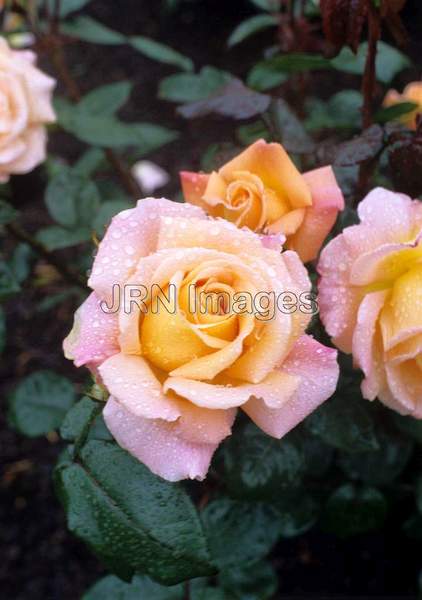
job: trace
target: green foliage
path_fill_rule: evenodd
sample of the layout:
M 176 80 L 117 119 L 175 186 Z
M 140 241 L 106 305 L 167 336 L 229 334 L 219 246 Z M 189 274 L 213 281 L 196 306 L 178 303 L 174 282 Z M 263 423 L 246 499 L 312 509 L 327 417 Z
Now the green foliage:
M 198 74 L 182 74 L 172 75 L 161 80 L 158 95 L 162 99 L 174 102 L 193 102 L 206 99 L 219 89 L 228 83 L 233 78 L 230 74 L 210 66 L 204 66 Z
M 66 413 L 75 401 L 75 391 L 71 381 L 51 371 L 44 370 L 35 372 L 23 379 L 9 396 L 9 411 L 8 416 L 10 424 L 21 433 L 30 437 L 36 437 L 47 433 L 59 427 Z
M 232 494 L 241 498 L 249 498 L 262 499 L 268 497 L 279 496 L 283 491 L 299 485 L 304 471 L 304 457 L 297 439 L 292 434 L 280 440 L 270 437 L 250 423 L 240 432 L 229 440 L 225 447 L 224 459 L 227 483 Z
M 6 201 L 0 198 L 0 225 L 4 225 L 9 223 L 13 221 L 17 218 L 19 214 L 17 210 L 11 205 Z
M 173 140 L 178 136 L 175 132 L 158 125 L 147 123 L 124 123 L 120 121 L 113 115 L 105 114 L 87 110 L 82 101 L 75 106 L 64 99 L 56 99 L 55 105 L 60 125 L 85 143 L 105 147 L 114 147 L 135 146 L 142 154 L 150 152 Z
M 342 537 L 346 537 L 367 532 L 377 528 L 381 526 L 385 518 L 387 511 L 387 503 L 382 493 L 374 487 L 361 487 L 351 484 L 345 484 L 338 488 L 328 499 L 322 519 L 322 525 L 328 531 Z
M 410 65 L 410 60 L 402 52 L 380 40 L 378 43 L 378 49 L 376 57 L 376 76 L 379 81 L 385 84 L 389 84 L 394 77 L 399 72 Z M 362 75 L 364 71 L 366 58 L 368 50 L 368 44 L 365 42 L 360 45 L 355 55 L 350 48 L 344 47 L 338 56 L 331 61 L 333 67 L 341 71 L 358 75 Z
M 311 99 L 307 102 L 308 114 L 306 121 L 306 126 L 309 131 L 317 131 L 323 129 L 337 129 L 341 128 L 348 129 L 356 129 L 360 127 L 361 123 L 361 108 L 363 103 L 363 99 L 361 93 L 355 90 L 342 90 L 331 97 L 327 103 L 316 98 Z
M 294 485 L 291 489 L 282 492 L 277 499 L 273 501 L 272 505 L 276 511 L 278 516 L 278 525 L 280 529 L 280 536 L 284 538 L 289 538 L 296 537 L 306 532 L 316 523 L 319 513 L 319 505 L 309 492 L 305 486 L 294 489 Z
M 250 36 L 269 27 L 278 25 L 278 20 L 276 16 L 263 14 L 261 15 L 256 15 L 244 20 L 234 29 L 227 42 L 229 47 L 232 47 L 246 39 Z
M 128 100 L 132 90 L 132 83 L 128 81 L 120 81 L 99 87 L 91 91 L 83 97 L 83 99 L 79 102 L 78 107 L 81 111 L 95 115 L 100 114 L 106 116 L 110 116 L 117 112 Z
M 129 584 L 114 576 L 110 575 L 105 577 L 92 586 L 83 596 L 81 600 L 183 600 L 183 586 L 179 585 L 168 587 L 161 586 L 147 577 L 136 575 Z
M 143 36 L 138 35 L 130 38 L 130 44 L 138 51 L 148 57 L 156 61 L 176 66 L 185 71 L 193 71 L 194 67 L 193 63 L 191 59 L 174 50 L 168 46 Z
M 215 565 L 222 569 L 229 569 L 250 563 L 254 563 L 263 558 L 277 541 L 279 534 L 279 527 L 277 522 L 275 510 L 270 506 L 260 503 L 250 503 L 237 501 L 222 497 L 208 504 L 202 514 L 202 518 L 211 554 Z
M 333 397 L 327 401 L 308 417 L 305 423 L 308 429 L 315 435 L 321 438 L 325 443 L 348 452 L 364 452 L 378 449 L 379 445 L 376 437 L 374 423 L 367 406 L 367 402 L 361 399 L 358 386 L 350 384 L 339 389 Z
M 90 0 L 61 0 L 59 7 L 60 7 L 59 15 L 62 19 L 67 17 L 68 15 L 72 13 L 80 10 L 87 6 Z M 51 13 L 54 13 L 55 7 L 55 0 L 44 0 L 45 5 Z
M 0 257 L 0 301 L 4 301 L 20 291 L 20 286 L 18 281 L 15 275 L 9 266 L 4 259 Z
M 279 98 L 271 103 L 266 119 L 270 129 L 274 132 L 274 136 L 276 140 L 281 142 L 287 151 L 300 154 L 312 152 L 315 148 L 315 144 L 305 130 L 302 124 L 283 99 Z
M 265 91 L 277 86 L 284 82 L 289 74 L 316 70 L 327 69 L 331 67 L 330 61 L 321 56 L 314 54 L 288 54 L 276 56 L 256 64 L 249 73 L 247 79 L 248 85 L 254 89 L 261 91 Z
M 387 122 L 399 119 L 402 117 L 407 115 L 416 109 L 418 106 L 417 104 L 410 102 L 401 102 L 397 104 L 386 108 L 379 109 L 375 116 L 376 121 L 380 123 L 387 123 Z
M 280 0 L 251 0 L 252 3 L 259 8 L 269 11 L 274 12 L 276 12 L 280 10 L 281 2 Z
M 144 466 L 118 446 L 104 441 L 90 440 L 80 449 L 77 462 L 69 462 L 59 465 L 56 471 L 57 490 L 66 510 L 69 529 L 84 540 L 106 565 L 111 570 L 127 581 L 137 570 L 147 574 L 161 583 L 170 585 L 188 578 L 211 574 L 213 570 L 210 564 L 204 532 L 191 501 L 181 487 L 167 482 L 155 476 Z
M 219 576 L 219 582 L 223 589 L 230 593 L 234 600 L 269 600 L 276 592 L 278 583 L 276 573 L 269 563 L 262 561 L 247 566 L 243 568 L 232 568 L 223 570 Z
M 88 16 L 81 15 L 68 22 L 63 23 L 61 27 L 62 31 L 68 35 L 86 42 L 109 45 L 119 45 L 126 42 L 125 36 L 107 27 Z

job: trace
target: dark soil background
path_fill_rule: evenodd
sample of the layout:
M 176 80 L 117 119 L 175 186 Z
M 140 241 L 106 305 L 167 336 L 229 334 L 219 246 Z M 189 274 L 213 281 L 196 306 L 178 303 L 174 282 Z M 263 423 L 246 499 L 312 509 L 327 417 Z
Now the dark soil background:
M 41 368 L 53 369 L 83 383 L 84 374 L 75 370 L 61 355 L 61 341 L 70 328 L 74 303 L 67 301 L 53 312 L 37 312 L 35 307 L 46 294 L 46 290 L 25 284 L 23 293 L 7 305 L 8 321 L 8 345 L 0 364 L 2 396 L 0 410 L 0 598 L 7 600 L 78 600 L 82 594 L 104 571 L 93 555 L 66 530 L 64 513 L 55 496 L 51 481 L 51 471 L 62 446 L 54 433 L 43 439 L 28 440 L 8 429 L 6 422 L 6 394 L 22 376 Z M 281 597 L 394 598 L 415 598 L 417 591 L 418 572 L 421 566 L 420 546 L 406 538 L 399 528 L 408 515 L 392 514 L 383 531 L 343 541 L 315 530 L 298 538 L 282 542 L 274 553 L 274 563 L 279 571 Z M 225 46 L 227 35 L 241 19 L 255 13 L 248 0 L 221 2 L 214 0 L 184 2 L 174 14 L 163 15 L 159 0 L 122 0 L 118 2 L 97 0 L 91 3 L 89 13 L 111 27 L 127 34 L 143 34 L 164 42 L 193 58 L 197 67 L 209 64 L 243 75 L 259 56 L 269 34 L 264 32 L 230 52 Z M 149 157 L 170 172 L 173 182 L 163 190 L 163 195 L 172 195 L 177 189 L 177 173 L 181 168 L 197 169 L 201 155 L 210 143 L 233 140 L 233 124 L 227 120 L 212 119 L 187 122 L 175 117 L 174 106 L 156 99 L 157 84 L 162 77 L 172 73 L 173 69 L 148 60 L 127 47 L 99 47 L 75 42 L 68 49 L 72 67 L 84 91 L 105 83 L 126 78 L 134 82 L 134 94 L 122 117 L 159 123 L 180 131 L 180 139 Z M 40 171 L 14 180 L 14 194 L 24 210 L 25 224 L 31 229 L 49 223 L 42 202 L 43 179 Z M 421 55 L 422 7 L 418 0 L 408 1 L 404 16 L 412 41 L 409 50 L 416 64 Z M 72 160 L 80 150 L 79 145 L 58 134 L 51 140 L 54 152 Z M 330 90 L 339 90 L 337 74 L 332 80 L 324 81 L 322 97 Z M 39 265 L 32 278 L 41 278 L 47 274 Z M 52 293 L 60 283 L 53 283 L 47 289 Z

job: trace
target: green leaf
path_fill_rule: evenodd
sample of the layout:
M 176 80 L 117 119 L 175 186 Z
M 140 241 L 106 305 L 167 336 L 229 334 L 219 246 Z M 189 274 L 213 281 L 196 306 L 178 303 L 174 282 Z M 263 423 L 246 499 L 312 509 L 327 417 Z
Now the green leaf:
M 332 96 L 328 102 L 313 98 L 307 102 L 309 114 L 306 120 L 306 128 L 311 131 L 325 129 L 340 129 L 338 128 L 351 129 L 360 128 L 361 124 L 361 109 L 363 102 L 361 93 L 355 90 L 344 90 Z
M 296 537 L 304 533 L 313 527 L 318 517 L 319 507 L 315 500 L 305 488 L 293 489 L 284 491 L 272 505 L 278 513 L 278 523 L 281 537 L 286 538 Z
M 270 564 L 262 561 L 248 566 L 245 568 L 238 568 L 224 569 L 219 575 L 219 582 L 223 589 L 230 593 L 234 599 L 243 600 L 268 600 L 272 598 L 276 592 L 278 585 L 277 576 L 274 570 Z
M 34 253 L 29 245 L 25 243 L 21 243 L 17 245 L 9 262 L 10 268 L 15 278 L 18 283 L 23 283 L 30 273 L 31 267 L 30 263 L 32 258 L 34 257 Z
M 77 162 L 73 165 L 72 170 L 80 176 L 88 178 L 92 175 L 102 166 L 105 161 L 105 157 L 103 149 L 93 147 L 84 152 Z
M 314 143 L 305 130 L 301 122 L 292 111 L 287 103 L 280 98 L 272 101 L 266 119 L 271 126 L 277 139 L 283 144 L 287 151 L 294 153 L 310 153 L 314 151 L 315 147 Z
M 249 145 L 262 138 L 269 142 L 270 140 L 270 134 L 268 130 L 264 124 L 262 120 L 258 120 L 251 123 L 239 126 L 236 131 L 236 135 L 240 143 L 245 146 Z
M 220 568 L 226 569 L 255 562 L 265 556 L 278 539 L 279 531 L 274 509 L 264 504 L 240 502 L 221 497 L 207 505 L 202 514 L 205 529 L 211 554 L 216 565 Z
M 9 223 L 15 220 L 19 216 L 19 212 L 10 204 L 4 200 L 0 198 L 0 225 L 4 225 Z
M 342 389 L 338 390 L 334 396 L 322 405 L 306 419 L 305 424 L 310 431 L 331 446 L 350 452 L 362 452 L 375 450 L 379 447 L 375 433 L 373 420 L 365 403 L 361 398 L 359 386 L 350 384 Z
M 46 193 L 45 202 L 50 215 L 56 222 L 65 227 L 73 229 L 79 229 L 82 227 L 90 227 L 99 210 L 100 202 L 98 190 L 95 184 L 87 178 L 78 175 L 70 169 L 62 171 L 51 179 L 48 185 Z
M 180 486 L 169 483 L 155 476 L 141 463 L 118 446 L 104 441 L 91 440 L 84 445 L 79 454 L 78 462 L 59 468 L 56 472 L 58 490 L 66 511 L 69 530 L 84 540 L 106 565 L 121 577 L 129 579 L 135 571 L 146 573 L 161 583 L 169 585 L 194 577 L 211 574 L 213 570 L 210 564 L 204 533 L 196 512 L 189 498 Z
M 154 124 L 144 123 L 125 123 L 118 121 L 113 115 L 95 115 L 82 110 L 79 105 L 73 105 L 60 97 L 54 101 L 59 123 L 65 130 L 71 133 L 84 142 L 93 145 L 107 147 L 136 146 L 143 153 L 150 152 L 171 141 L 177 137 L 177 133 L 166 128 Z
M 278 12 L 280 9 L 281 4 L 281 0 L 251 0 L 252 3 L 259 8 L 272 12 Z
M 6 316 L 4 310 L 2 306 L 0 306 L 0 354 L 3 352 L 6 346 L 6 339 L 7 341 L 6 334 Z
M 93 222 L 93 227 L 97 233 L 101 236 L 104 234 L 106 228 L 109 224 L 113 216 L 122 211 L 132 207 L 133 205 L 129 201 L 117 200 L 115 201 L 109 201 L 105 202 L 101 205 L 99 210 Z
M 346 537 L 367 532 L 381 527 L 386 516 L 387 510 L 387 503 L 382 493 L 374 487 L 358 487 L 352 484 L 345 484 L 336 490 L 330 497 L 327 502 L 322 520 L 322 525 L 324 529 L 341 537 Z
M 296 54 L 285 54 L 273 57 L 258 63 L 252 68 L 247 77 L 247 84 L 254 89 L 261 91 L 265 91 L 279 85 L 284 82 L 289 74 L 297 72 L 304 72 L 312 70 L 331 69 L 331 64 L 329 60 L 319 55 L 313 54 L 298 53 Z
M 241 42 L 250 36 L 269 27 L 277 25 L 279 21 L 276 16 L 263 14 L 250 17 L 241 22 L 233 31 L 229 38 L 227 43 L 230 48 Z
M 83 243 L 91 239 L 92 235 L 91 229 L 84 227 L 70 230 L 59 226 L 50 226 L 40 229 L 37 233 L 36 237 L 47 249 L 52 250 L 62 249 Z
M 36 437 L 47 433 L 59 427 L 66 413 L 74 403 L 76 395 L 72 383 L 67 379 L 51 371 L 45 370 L 35 372 L 21 380 L 21 381 L 9 397 L 9 410 L 8 417 L 11 424 L 21 433 L 30 437 Z
M 4 260 L 5 259 L 0 258 L 0 302 L 7 299 L 15 294 L 21 290 L 20 286 L 14 274 L 10 268 Z
M 194 67 L 193 63 L 191 59 L 174 50 L 168 46 L 146 37 L 142 36 L 135 36 L 128 39 L 132 47 L 149 58 L 156 61 L 176 66 L 186 71 L 193 71 Z
M 402 70 L 411 64 L 409 58 L 395 48 L 379 40 L 376 58 L 376 74 L 377 80 L 385 84 L 389 84 L 394 77 Z M 338 56 L 331 60 L 332 66 L 338 70 L 353 74 L 362 75 L 364 71 L 366 58 L 368 50 L 368 43 L 364 42 L 359 46 L 357 54 L 354 54 L 350 48 L 344 47 Z
M 379 123 L 386 123 L 390 121 L 397 120 L 418 108 L 417 104 L 410 102 L 401 102 L 397 104 L 389 107 L 380 109 L 375 115 L 375 120 Z
M 303 455 L 296 441 L 294 436 L 290 435 L 278 440 L 265 434 L 254 425 L 250 423 L 237 435 L 231 437 L 224 449 L 224 459 L 227 483 L 232 494 L 237 496 L 260 499 L 278 494 L 283 489 L 289 489 L 293 486 L 299 485 L 304 471 Z
M 356 454 L 344 453 L 340 453 L 339 462 L 346 475 L 352 479 L 358 479 L 368 484 L 377 486 L 389 484 L 396 479 L 403 470 L 408 462 L 412 451 L 412 443 L 400 435 L 388 431 L 384 428 L 378 427 L 377 436 L 379 447 L 376 451 L 367 452 Z
M 117 45 L 126 43 L 126 39 L 125 36 L 115 31 L 96 21 L 89 16 L 81 15 L 68 22 L 61 24 L 61 32 L 73 37 L 88 42 L 109 45 Z
M 209 98 L 184 105 L 178 108 L 177 112 L 185 118 L 193 118 L 202 117 L 211 113 L 227 116 L 237 119 L 248 119 L 266 111 L 270 103 L 270 97 L 266 95 L 260 94 L 248 88 L 238 79 L 232 78 L 230 82 L 212 94 Z
M 77 106 L 80 111 L 96 115 L 111 116 L 121 108 L 128 101 L 132 88 L 132 83 L 129 81 L 121 81 L 110 84 L 106 84 L 91 91 L 81 99 Z
M 183 600 L 184 592 L 182 584 L 170 587 L 164 587 L 146 577 L 135 575 L 129 584 L 112 575 L 108 575 L 96 583 L 83 595 L 82 600 Z
M 101 412 L 103 405 L 94 401 L 87 397 L 84 397 L 74 405 L 72 407 L 65 416 L 60 428 L 60 434 L 63 439 L 74 442 L 75 454 L 79 451 L 80 447 L 84 444 L 88 436 L 90 429 L 96 418 Z
M 210 66 L 204 66 L 198 74 L 178 74 L 167 77 L 161 80 L 159 87 L 159 98 L 170 101 L 177 102 L 192 102 L 204 99 L 208 97 L 217 90 L 222 87 L 230 81 L 233 76 L 229 73 Z

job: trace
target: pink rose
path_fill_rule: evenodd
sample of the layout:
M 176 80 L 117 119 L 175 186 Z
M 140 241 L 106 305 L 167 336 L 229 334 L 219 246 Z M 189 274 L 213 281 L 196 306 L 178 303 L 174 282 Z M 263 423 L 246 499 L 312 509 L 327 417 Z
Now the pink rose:
M 89 282 L 93 292 L 76 313 L 74 327 L 64 343 L 65 354 L 78 366 L 85 365 L 100 376 L 110 395 L 104 410 L 106 424 L 118 443 L 163 478 L 172 481 L 188 478 L 204 479 L 213 454 L 220 442 L 229 435 L 238 408 L 242 408 L 258 426 L 271 436 L 281 438 L 334 392 L 338 376 L 336 351 L 323 346 L 304 332 L 310 319 L 309 300 L 310 283 L 306 270 L 294 251 L 281 252 L 263 246 L 259 236 L 248 230 L 240 230 L 227 221 L 211 219 L 198 207 L 151 198 L 139 201 L 136 208 L 124 211 L 114 217 L 98 250 Z M 129 309 L 129 301 L 121 305 L 118 312 L 105 313 L 99 304 L 103 300 L 110 301 L 114 284 L 135 286 L 150 291 L 155 283 L 163 291 L 146 296 L 146 310 Z M 255 300 L 263 295 L 270 299 L 253 310 L 235 305 L 242 292 Z M 152 309 L 154 297 L 170 296 L 170 289 L 175 290 L 174 310 Z M 217 303 L 202 311 L 204 299 L 219 294 Z M 277 310 L 276 301 L 281 296 L 287 310 Z M 298 302 L 293 312 L 294 296 Z
M 0 181 L 5 182 L 9 179 L 9 175 L 27 173 L 46 159 L 46 135 L 45 124 L 55 122 L 55 115 L 51 102 L 52 91 L 55 85 L 55 80 L 49 77 L 34 66 L 36 55 L 28 50 L 11 50 L 6 41 L 0 37 Z
M 331 166 L 324 167 L 302 174 L 298 170 L 281 145 L 277 143 L 267 143 L 263 140 L 258 140 L 240 154 L 211 174 L 186 172 L 180 173 L 185 201 L 201 207 L 211 216 L 224 218 L 234 223 L 240 228 L 245 226 L 258 233 L 283 234 L 286 238 L 286 247 L 297 252 L 304 263 L 316 258 L 323 243 L 335 222 L 338 212 L 344 208 L 344 200 Z
M 404 195 L 377 188 L 370 193 L 359 205 L 358 212 L 361 223 L 347 228 L 326 246 L 322 253 L 318 268 L 320 274 L 319 297 L 321 317 L 328 332 L 337 346 L 345 352 L 352 353 L 356 363 L 366 375 L 362 385 L 362 392 L 365 398 L 372 400 L 378 397 L 383 403 L 402 414 L 409 414 L 422 419 L 422 203 L 411 199 Z

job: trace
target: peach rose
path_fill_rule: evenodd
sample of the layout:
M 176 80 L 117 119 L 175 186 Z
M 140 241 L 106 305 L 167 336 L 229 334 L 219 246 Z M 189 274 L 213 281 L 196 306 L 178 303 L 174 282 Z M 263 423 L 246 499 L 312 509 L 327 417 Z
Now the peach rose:
M 256 232 L 271 233 L 283 233 L 287 239 L 286 247 L 297 252 L 304 263 L 316 257 L 325 239 L 336 219 L 338 211 L 344 209 L 344 200 L 331 167 L 323 167 L 301 175 L 281 145 L 258 140 L 239 155 L 215 172 L 209 174 L 186 172 L 181 172 L 181 180 L 185 201 L 201 207 L 209 214 L 215 217 L 223 217 L 241 227 L 245 226 Z
M 52 91 L 55 85 L 55 80 L 49 77 L 34 66 L 36 55 L 28 50 L 11 50 L 6 41 L 0 37 L 0 181 L 5 182 L 9 179 L 9 175 L 26 173 L 45 160 L 46 154 L 46 135 L 45 124 L 55 122 L 55 115 L 51 102 Z
M 384 99 L 383 104 L 384 107 L 389 107 L 400 103 L 409 102 L 416 104 L 417 106 L 414 110 L 404 115 L 397 120 L 399 120 L 410 129 L 416 129 L 416 118 L 417 114 L 422 112 L 422 81 L 417 81 L 409 84 L 405 87 L 402 94 L 400 94 L 395 90 L 389 90 Z
M 188 478 L 203 479 L 218 445 L 230 432 L 238 408 L 242 408 L 268 435 L 280 438 L 333 393 L 338 376 L 335 350 L 323 346 L 304 332 L 310 318 L 309 310 L 302 306 L 293 310 L 271 310 L 282 292 L 308 296 L 310 280 L 296 253 L 289 251 L 283 253 L 264 246 L 259 236 L 223 220 L 210 219 L 199 207 L 151 198 L 139 201 L 136 208 L 124 211 L 114 217 L 99 247 L 88 284 L 94 291 L 76 313 L 74 327 L 64 343 L 65 354 L 78 366 L 85 365 L 99 374 L 110 395 L 104 410 L 106 424 L 118 443 L 163 478 L 172 481 Z M 170 284 L 176 295 L 175 310 L 152 310 L 152 293 L 145 301 L 147 310 L 128 309 L 128 302 L 122 302 L 119 312 L 104 312 L 99 304 L 103 299 L 109 302 L 115 284 L 151 290 L 154 284 L 160 286 L 159 298 L 170 295 Z M 272 318 L 262 318 L 262 313 L 234 306 L 236 295 L 242 292 L 258 299 L 259 292 L 267 294 Z M 201 311 L 203 298 L 214 292 L 226 295 L 226 306 L 220 302 Z
M 326 246 L 322 253 L 318 268 L 320 275 L 319 296 L 321 317 L 328 332 L 337 346 L 345 352 L 352 353 L 356 363 L 366 375 L 362 385 L 362 392 L 365 398 L 372 400 L 378 397 L 383 403 L 402 414 L 409 414 L 422 419 L 422 203 L 402 195 L 377 187 L 359 204 L 358 213 L 362 223 L 347 228 Z

